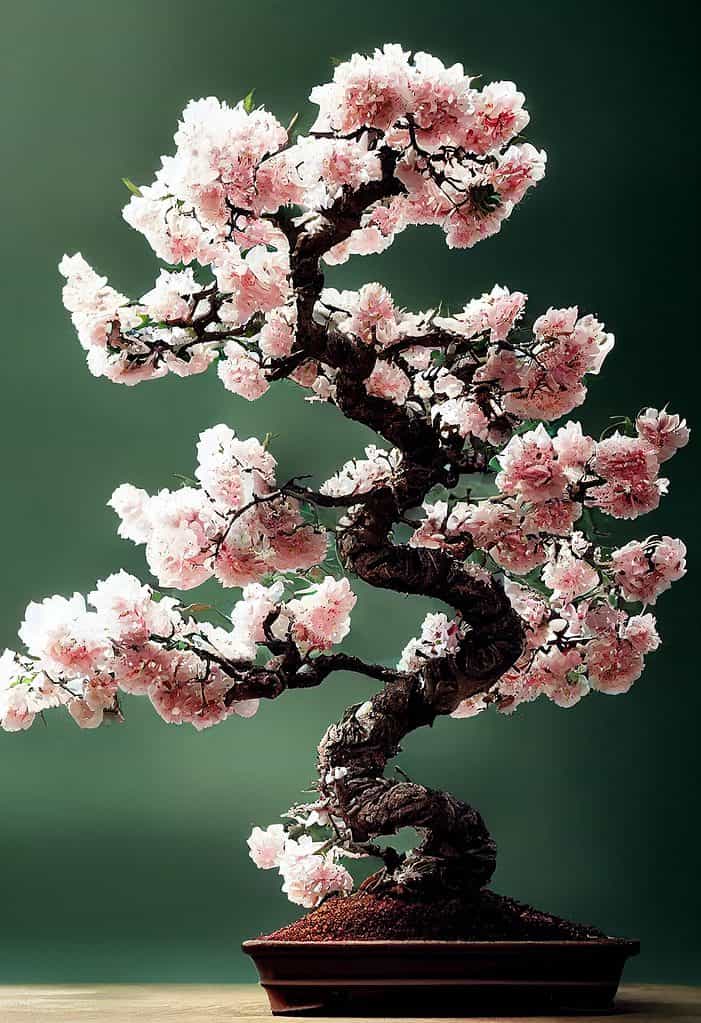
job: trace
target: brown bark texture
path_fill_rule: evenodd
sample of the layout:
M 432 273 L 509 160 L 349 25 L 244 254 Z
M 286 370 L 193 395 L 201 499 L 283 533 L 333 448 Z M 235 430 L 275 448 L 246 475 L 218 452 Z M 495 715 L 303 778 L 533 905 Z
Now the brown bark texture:
M 489 690 L 520 655 L 523 639 L 521 623 L 497 579 L 476 579 L 462 560 L 469 551 L 420 548 L 394 542 L 394 527 L 437 485 L 454 487 L 462 473 L 486 470 L 489 450 L 465 450 L 463 443 L 443 436 L 429 417 L 368 394 L 365 382 L 377 357 L 373 347 L 316 320 L 313 314 L 324 282 L 319 259 L 360 225 L 362 214 L 373 203 L 400 193 L 404 187 L 394 174 L 396 156 L 386 147 L 381 151 L 383 177 L 338 198 L 312 230 L 284 216 L 276 220 L 290 242 L 292 275 L 297 305 L 297 336 L 293 352 L 268 371 L 271 379 L 284 377 L 310 359 L 335 370 L 336 402 L 344 415 L 373 429 L 403 454 L 391 484 L 358 497 L 357 504 L 313 494 L 293 485 L 290 491 L 319 503 L 345 507 L 337 529 L 337 550 L 344 568 L 371 585 L 403 593 L 433 597 L 459 612 L 466 627 L 466 635 L 454 655 L 427 660 L 421 670 L 412 674 L 368 664 L 343 654 L 325 655 L 304 664 L 286 644 L 271 641 L 274 657 L 261 674 L 260 685 L 252 674 L 247 689 L 250 695 L 276 696 L 284 689 L 319 684 L 331 671 L 347 669 L 379 678 L 385 685 L 369 702 L 351 708 L 324 734 L 318 749 L 319 789 L 335 818 L 343 822 L 345 841 L 378 851 L 375 839 L 411 826 L 423 835 L 419 846 L 407 855 L 384 852 L 385 867 L 367 883 L 372 887 L 403 891 L 474 890 L 487 884 L 495 868 L 496 848 L 478 811 L 455 797 L 410 781 L 385 777 L 386 764 L 398 753 L 402 739 L 410 732 L 452 712 L 464 698 Z M 237 698 L 245 691 L 238 685 Z

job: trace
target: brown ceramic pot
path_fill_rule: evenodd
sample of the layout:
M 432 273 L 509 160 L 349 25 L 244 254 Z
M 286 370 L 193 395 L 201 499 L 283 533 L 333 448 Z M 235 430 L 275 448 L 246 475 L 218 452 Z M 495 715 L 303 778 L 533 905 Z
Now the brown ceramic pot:
M 516 1011 L 602 1010 L 612 1006 L 626 958 L 639 952 L 639 942 L 614 939 L 571 941 L 354 941 L 320 942 L 261 940 L 246 941 L 242 947 L 253 959 L 275 1015 L 323 1014 L 416 1016 L 457 1015 L 464 1016 L 506 1008 Z

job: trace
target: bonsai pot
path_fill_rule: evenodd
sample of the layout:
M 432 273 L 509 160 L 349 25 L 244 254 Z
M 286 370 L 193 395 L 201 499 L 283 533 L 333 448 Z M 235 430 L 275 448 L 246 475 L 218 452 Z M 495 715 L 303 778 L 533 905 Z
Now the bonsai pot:
M 613 1003 L 626 959 L 639 953 L 639 942 L 612 938 L 579 940 L 461 941 L 412 940 L 313 941 L 262 940 L 244 941 L 242 948 L 253 959 L 274 1015 L 324 1014 L 418 1016 L 469 1015 L 498 1009 L 552 1011 L 595 1011 L 608 1009 Z

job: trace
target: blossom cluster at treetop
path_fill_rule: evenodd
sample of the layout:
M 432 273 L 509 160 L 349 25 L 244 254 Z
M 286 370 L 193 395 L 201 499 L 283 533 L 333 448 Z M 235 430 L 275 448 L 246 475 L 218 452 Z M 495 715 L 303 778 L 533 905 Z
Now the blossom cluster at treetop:
M 224 387 L 251 400 L 267 390 L 266 369 L 292 350 L 297 311 L 290 275 L 293 228 L 317 229 L 329 207 L 349 192 L 380 181 L 392 163 L 392 193 L 369 202 L 358 228 L 322 254 L 328 264 L 344 262 L 350 255 L 381 252 L 409 225 L 432 224 L 442 228 L 451 247 L 467 247 L 497 231 L 527 191 L 543 177 L 546 155 L 518 137 L 529 120 L 522 95 L 511 82 L 496 82 L 477 89 L 458 63 L 449 68 L 426 53 L 411 54 L 391 44 L 369 57 L 356 56 L 336 67 L 333 82 L 311 91 L 320 114 L 307 135 L 298 137 L 249 98 L 233 106 L 212 97 L 189 103 L 175 134 L 175 155 L 163 157 L 153 184 L 132 187 L 133 194 L 123 213 L 127 223 L 143 234 L 157 256 L 172 268 L 162 270 L 153 287 L 135 302 L 115 290 L 78 255 L 63 259 L 64 297 L 93 373 L 127 385 L 173 373 L 182 376 L 203 372 L 216 358 Z M 293 377 L 304 386 L 314 385 L 314 365 L 299 365 Z M 283 226 L 280 210 L 301 211 Z
M 26 652 L 5 651 L 0 659 L 0 727 L 22 731 L 49 708 L 64 707 L 82 729 L 122 716 L 122 694 L 146 696 L 162 719 L 201 730 L 233 716 L 247 718 L 286 689 L 319 684 L 331 671 L 352 669 L 382 680 L 414 678 L 427 692 L 426 667 L 454 663 L 474 628 L 468 613 L 431 612 L 392 668 L 369 664 L 335 649 L 347 635 L 356 598 L 344 571 L 357 568 L 361 539 L 367 544 L 366 582 L 383 562 L 383 549 L 407 557 L 428 549 L 458 565 L 462 586 L 493 585 L 516 628 L 519 656 L 501 676 L 463 691 L 448 709 L 455 718 L 471 717 L 492 706 L 506 714 L 542 695 L 561 707 L 572 707 L 593 690 L 613 695 L 629 690 L 660 641 L 651 607 L 685 571 L 685 546 L 674 537 L 654 535 L 617 546 L 606 542 L 605 517 L 629 521 L 656 509 L 669 487 L 661 468 L 690 438 L 686 422 L 663 407 L 618 419 L 596 439 L 570 418 L 612 349 L 615 338 L 594 315 L 572 306 L 528 314 L 526 294 L 498 285 L 456 310 L 406 311 L 379 282 L 351 291 L 326 286 L 319 266 L 344 263 L 352 254 L 380 253 L 409 225 L 438 225 L 451 248 L 466 248 L 493 234 L 544 173 L 546 157 L 520 135 L 529 120 L 522 95 L 510 81 L 476 87 L 461 67 L 390 45 L 337 65 L 332 81 L 311 91 L 319 116 L 304 137 L 247 98 L 233 106 L 212 97 L 188 103 L 175 134 L 175 155 L 163 157 L 153 184 L 134 187 L 123 216 L 147 241 L 164 265 L 153 286 L 134 302 L 116 290 L 78 254 L 62 258 L 63 297 L 93 374 L 128 386 L 174 373 L 182 378 L 214 367 L 225 389 L 253 402 L 277 380 L 292 379 L 311 401 L 327 403 L 382 434 L 389 447 L 369 446 L 314 489 L 298 476 L 282 482 L 267 442 L 242 438 L 223 423 L 200 433 L 194 476 L 181 486 L 152 494 L 123 482 L 110 497 L 121 537 L 143 547 L 158 590 L 121 570 L 98 582 L 93 592 L 29 603 L 19 633 Z M 356 840 L 329 792 L 345 784 L 346 766 L 321 779 L 317 802 L 291 808 L 286 823 L 252 830 L 250 856 L 262 869 L 277 869 L 290 901 L 311 909 L 329 894 L 350 892 L 353 880 L 340 859 L 377 853 Z M 160 591 L 190 591 L 210 579 L 243 592 L 229 613 Z M 416 594 L 417 586 L 402 588 L 388 571 L 376 584 Z M 335 510 L 335 525 L 321 525 L 319 508 Z M 343 537 L 355 529 L 357 542 L 343 550 Z M 360 727 L 371 702 L 354 711 Z

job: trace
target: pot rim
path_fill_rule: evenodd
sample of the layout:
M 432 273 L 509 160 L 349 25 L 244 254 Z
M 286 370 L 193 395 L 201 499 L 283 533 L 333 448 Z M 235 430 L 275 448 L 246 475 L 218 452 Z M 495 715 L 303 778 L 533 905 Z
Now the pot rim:
M 296 950 L 322 947 L 332 949 L 347 948 L 360 949 L 368 947 L 376 948 L 381 947 L 390 949 L 425 948 L 447 949 L 454 950 L 463 949 L 513 951 L 523 948 L 548 950 L 556 947 L 575 948 L 609 948 L 613 946 L 633 950 L 637 953 L 640 948 L 640 940 L 607 936 L 603 938 L 568 940 L 563 939 L 483 940 L 392 939 L 340 940 L 289 940 L 260 938 L 244 940 L 241 947 L 245 951 L 269 950 L 273 951 Z

